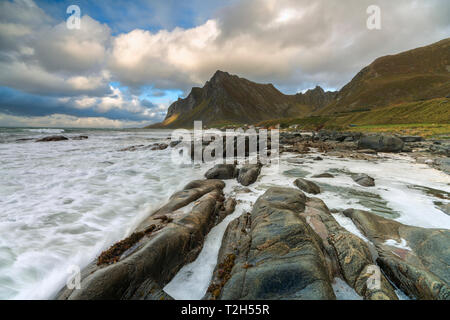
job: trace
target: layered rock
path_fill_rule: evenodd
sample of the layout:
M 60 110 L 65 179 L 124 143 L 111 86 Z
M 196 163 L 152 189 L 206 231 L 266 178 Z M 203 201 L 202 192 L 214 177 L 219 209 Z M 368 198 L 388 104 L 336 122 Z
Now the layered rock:
M 365 211 L 349 209 L 343 212 L 347 217 L 351 218 L 364 234 L 375 244 L 378 254 L 377 262 L 392 281 L 401 289 L 411 297 L 419 299 L 439 299 L 446 300 L 450 299 L 450 272 L 449 268 L 450 262 L 450 231 L 445 229 L 427 229 L 405 225 Z
M 301 191 L 289 188 L 271 188 L 257 200 L 251 214 L 243 215 L 231 223 L 227 229 L 219 255 L 219 262 L 214 274 L 213 279 L 205 298 L 214 298 L 235 300 L 240 299 L 336 299 L 331 284 L 331 279 L 321 240 L 299 213 L 305 210 L 306 197 Z
M 81 290 L 64 289 L 58 294 L 57 299 L 161 299 L 170 298 L 161 290 L 185 264 L 194 260 L 201 250 L 204 238 L 211 228 L 234 209 L 235 202 L 229 201 L 224 205 L 224 199 L 222 191 L 225 183 L 215 180 L 195 181 L 187 185 L 184 190 L 173 195 L 168 204 L 152 214 L 147 220 L 143 222 L 131 236 L 115 244 L 101 255 L 97 261 L 90 264 L 81 274 Z M 191 209 L 182 207 L 196 200 Z
M 211 283 L 204 298 L 209 299 L 336 299 L 331 284 L 334 277 L 341 277 L 359 294 L 366 299 L 377 300 L 393 300 L 397 299 L 394 289 L 381 273 L 379 286 L 374 287 L 370 286 L 371 273 L 376 266 L 368 246 L 363 240 L 347 231 L 338 224 L 322 200 L 315 198 L 308 198 L 301 191 L 290 188 L 270 188 L 257 200 L 251 213 L 247 213 L 231 222 L 226 230 Z

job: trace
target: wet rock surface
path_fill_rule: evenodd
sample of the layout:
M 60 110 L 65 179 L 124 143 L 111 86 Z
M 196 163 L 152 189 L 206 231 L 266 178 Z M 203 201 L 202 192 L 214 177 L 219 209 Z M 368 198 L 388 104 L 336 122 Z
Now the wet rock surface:
M 56 136 L 50 136 L 46 137 L 36 140 L 36 142 L 47 142 L 64 141 L 68 140 L 70 139 L 64 136 L 54 135 Z
M 371 149 L 380 152 L 401 152 L 404 146 L 404 142 L 399 138 L 395 136 L 391 135 L 367 135 L 369 136 L 364 136 L 359 140 L 358 145 L 358 149 Z
M 305 179 L 299 178 L 294 181 L 294 185 L 303 191 L 312 194 L 318 194 L 321 192 L 320 187 L 313 182 L 310 181 Z
M 254 183 L 257 179 L 260 174 L 262 165 L 260 164 L 250 164 L 242 166 L 239 170 L 239 173 L 237 179 L 240 184 L 244 186 L 248 186 Z
M 366 187 L 370 187 L 375 186 L 375 180 L 371 177 L 366 174 L 364 174 L 360 173 L 360 174 L 353 175 L 352 178 L 355 182 L 362 186 Z
M 347 217 L 351 218 L 358 227 L 374 244 L 378 253 L 377 261 L 385 273 L 397 286 L 411 297 L 419 299 L 429 299 L 450 300 L 450 272 L 449 268 L 450 262 L 450 231 L 446 229 L 430 229 L 408 226 L 392 220 L 387 219 L 365 211 L 349 209 L 343 212 Z
M 236 178 L 238 176 L 239 170 L 237 169 L 235 164 L 219 164 L 217 165 L 216 165 L 205 173 L 205 177 L 208 179 L 221 179 L 225 180 L 232 179 Z
M 227 229 L 219 255 L 218 266 L 214 273 L 213 280 L 205 298 L 224 299 L 336 299 L 331 284 L 331 278 L 323 250 L 322 241 L 299 213 L 305 210 L 306 197 L 302 192 L 291 188 L 271 188 L 257 200 L 251 214 L 245 214 L 232 222 Z
M 57 299 L 172 299 L 161 290 L 185 264 L 194 260 L 201 250 L 204 238 L 212 227 L 234 208 L 235 202 L 231 201 L 225 202 L 222 190 L 224 186 L 223 182 L 211 180 L 199 180 L 188 184 L 183 191 L 174 194 L 167 205 L 154 213 L 138 227 L 136 231 L 128 238 L 117 243 L 105 252 L 107 257 L 118 255 L 113 259 L 99 260 L 92 263 L 84 269 L 81 275 L 81 289 L 77 290 L 64 289 L 57 295 Z M 196 200 L 191 209 L 182 211 L 182 206 Z

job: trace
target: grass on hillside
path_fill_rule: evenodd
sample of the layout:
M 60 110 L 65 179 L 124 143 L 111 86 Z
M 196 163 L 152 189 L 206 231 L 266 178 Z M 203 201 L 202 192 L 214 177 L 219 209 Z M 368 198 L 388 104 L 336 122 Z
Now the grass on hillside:
M 298 119 L 276 119 L 259 123 L 256 125 L 266 127 L 280 124 L 281 128 L 288 128 L 293 125 L 300 125 L 301 128 L 307 130 L 317 130 L 322 129 L 369 132 L 385 132 L 396 133 L 404 135 L 419 135 L 425 137 L 430 137 L 450 135 L 450 99 L 446 98 L 431 99 L 431 100 L 411 102 L 367 111 L 368 110 L 355 111 L 333 115 L 323 116 L 314 116 Z

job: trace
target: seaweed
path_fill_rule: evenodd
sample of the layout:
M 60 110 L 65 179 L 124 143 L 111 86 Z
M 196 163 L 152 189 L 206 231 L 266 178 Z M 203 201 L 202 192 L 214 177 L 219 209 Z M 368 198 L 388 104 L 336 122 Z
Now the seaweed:
M 97 265 L 99 266 L 105 264 L 111 264 L 115 263 L 119 261 L 121 255 L 135 244 L 141 240 L 144 236 L 149 235 L 153 232 L 161 229 L 161 226 L 157 226 L 153 224 L 144 230 L 139 232 L 135 232 L 127 238 L 116 243 L 107 250 L 102 252 L 98 258 Z

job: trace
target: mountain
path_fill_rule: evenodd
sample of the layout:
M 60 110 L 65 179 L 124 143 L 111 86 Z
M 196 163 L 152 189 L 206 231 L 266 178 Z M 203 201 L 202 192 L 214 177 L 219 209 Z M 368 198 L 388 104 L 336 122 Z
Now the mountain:
M 390 55 L 378 58 L 371 64 L 363 69 L 346 85 L 339 92 L 335 100 L 318 112 L 322 114 L 328 114 L 373 109 L 399 104 L 445 97 L 450 94 L 450 38 L 448 38 L 433 44 L 394 55 Z
M 295 95 L 295 100 L 299 103 L 303 105 L 313 106 L 314 111 L 319 110 L 326 106 L 335 100 L 339 92 L 334 91 L 334 92 L 329 91 L 325 92 L 320 86 L 316 86 L 316 88 L 308 90 L 304 93 L 299 93 Z
M 206 82 L 203 88 L 194 87 L 185 99 L 180 99 L 172 104 L 169 108 L 165 120 L 161 123 L 150 127 L 176 128 L 181 127 L 193 127 L 193 120 L 202 120 L 203 124 L 208 126 L 232 123 L 251 124 L 261 121 L 276 118 L 299 117 L 305 116 L 323 105 L 330 97 L 319 87 L 304 94 L 292 95 L 284 95 L 271 84 L 259 84 L 222 71 L 217 71 L 210 80 Z
M 318 116 L 374 111 L 390 110 L 396 106 L 405 109 L 408 105 L 425 106 L 428 114 L 432 105 L 441 98 L 450 97 L 450 37 L 434 44 L 397 54 L 380 57 L 363 69 L 346 85 L 338 92 L 326 92 L 320 87 L 293 95 L 284 95 L 271 84 L 259 84 L 219 70 L 202 88 L 193 88 L 188 96 L 175 102 L 169 108 L 164 122 L 149 127 L 162 128 L 193 127 L 193 120 L 202 120 L 206 126 L 233 124 L 253 124 L 267 120 L 293 118 L 304 118 L 311 115 Z M 414 108 L 416 116 L 422 115 L 421 108 Z M 408 121 L 406 116 L 403 121 Z

